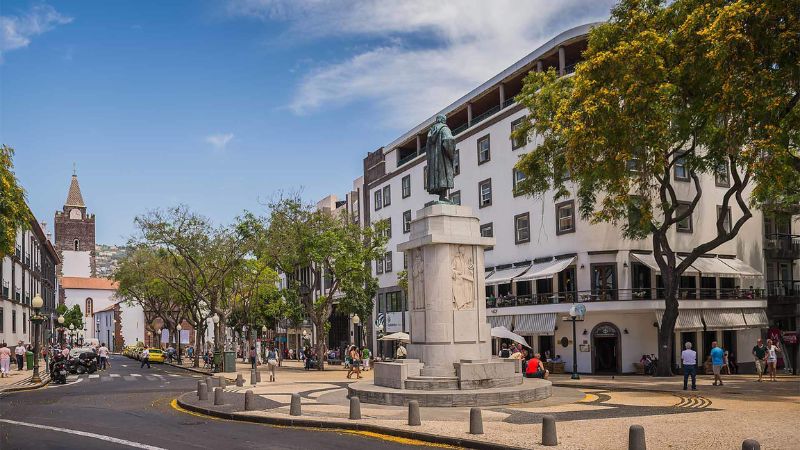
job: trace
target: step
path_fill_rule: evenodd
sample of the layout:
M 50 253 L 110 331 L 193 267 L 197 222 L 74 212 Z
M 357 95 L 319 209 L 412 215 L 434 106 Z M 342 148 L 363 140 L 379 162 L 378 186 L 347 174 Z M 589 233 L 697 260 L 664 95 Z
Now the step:
M 406 379 L 405 384 L 405 389 L 412 390 L 458 390 L 459 386 L 458 377 L 438 377 L 414 376 Z

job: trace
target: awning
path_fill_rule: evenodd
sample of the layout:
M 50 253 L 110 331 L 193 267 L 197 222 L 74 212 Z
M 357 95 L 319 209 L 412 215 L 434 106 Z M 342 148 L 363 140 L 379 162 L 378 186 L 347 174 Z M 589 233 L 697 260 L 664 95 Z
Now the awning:
M 648 267 L 657 274 L 660 273 L 660 269 L 653 254 L 643 254 L 631 253 L 630 255 L 632 259 L 641 263 Z M 690 265 L 683 273 L 683 275 L 695 275 L 698 273 L 696 268 Z M 676 266 L 682 262 L 684 258 L 676 255 Z
M 391 341 L 395 340 L 402 341 L 406 341 L 406 342 L 410 341 L 410 337 L 408 333 L 400 332 L 397 332 L 390 334 L 378 339 L 378 340 L 385 341 Z
M 491 328 L 491 335 L 492 337 L 508 339 L 518 342 L 526 347 L 531 348 L 527 343 L 523 337 L 516 334 L 510 331 L 504 326 L 500 326 Z
M 762 273 L 750 266 L 740 259 L 736 258 L 718 258 L 722 263 L 730 267 L 742 277 L 763 277 Z
M 513 316 L 507 315 L 502 315 L 500 316 L 487 316 L 488 323 L 490 324 L 492 328 L 501 326 L 510 329 Z
M 740 309 L 704 309 L 702 312 L 703 320 L 705 323 L 707 330 L 735 330 L 746 329 L 747 327 L 744 317 Z
M 725 264 L 718 258 L 706 257 L 698 257 L 691 265 L 698 270 L 702 276 L 719 277 L 738 277 L 739 273 L 729 266 Z
M 749 328 L 768 328 L 768 321 L 766 313 L 764 309 L 743 309 L 742 312 L 748 329 Z
M 551 278 L 571 265 L 574 264 L 575 258 L 574 256 L 568 258 L 540 263 L 533 266 L 523 275 L 518 278 L 517 281 L 524 281 L 548 278 Z
M 517 315 L 514 330 L 517 334 L 530 336 L 535 335 L 553 335 L 555 330 L 556 318 L 557 313 L 540 313 L 538 314 L 531 314 Z
M 516 267 L 505 269 L 495 271 L 489 275 L 486 279 L 485 284 L 488 286 L 509 283 L 520 275 L 524 273 L 528 270 L 530 266 L 524 266 L 522 267 Z
M 696 331 L 703 330 L 704 327 L 702 322 L 700 310 L 692 309 L 685 310 L 679 310 L 675 325 L 675 331 Z M 664 310 L 656 310 L 656 316 L 659 327 L 661 326 Z

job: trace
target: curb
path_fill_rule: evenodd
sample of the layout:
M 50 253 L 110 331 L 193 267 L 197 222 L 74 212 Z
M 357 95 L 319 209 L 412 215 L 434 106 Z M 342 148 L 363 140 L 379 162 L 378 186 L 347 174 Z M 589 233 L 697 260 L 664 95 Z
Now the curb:
M 176 400 L 178 405 L 182 408 L 192 412 L 223 419 L 280 426 L 355 431 L 376 433 L 390 436 L 458 447 L 482 450 L 523 450 L 522 448 L 463 438 L 450 437 L 397 429 L 376 425 L 355 422 L 351 423 L 331 422 L 310 419 L 254 416 L 243 415 L 226 412 L 222 412 L 207 408 L 190 405 L 180 400 L 183 395 L 193 395 L 189 392 L 180 396 Z
M 48 378 L 47 380 L 39 384 L 29 386 L 11 387 L 3 389 L 0 389 L 0 394 L 26 391 L 38 389 L 43 387 L 49 384 L 52 381 Z
M 218 376 L 219 373 L 208 372 L 190 367 L 186 367 L 166 362 L 161 363 L 161 364 L 181 369 L 202 375 L 209 376 L 213 377 Z M 225 376 L 226 380 L 231 382 L 235 382 L 235 378 L 231 378 L 222 374 Z

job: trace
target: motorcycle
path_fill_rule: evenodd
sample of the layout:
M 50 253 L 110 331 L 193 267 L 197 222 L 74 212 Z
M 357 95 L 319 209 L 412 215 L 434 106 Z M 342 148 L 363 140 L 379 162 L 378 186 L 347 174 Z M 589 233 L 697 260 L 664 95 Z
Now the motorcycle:
M 98 367 L 97 356 L 94 352 L 88 351 L 82 353 L 79 355 L 70 359 L 68 365 L 68 369 L 70 373 L 80 375 L 86 373 L 92 374 L 97 371 Z
M 53 361 L 50 368 L 51 378 L 52 382 L 56 384 L 66 384 L 67 380 L 68 367 L 67 366 L 68 362 L 66 357 L 65 357 L 59 353 L 54 356 Z

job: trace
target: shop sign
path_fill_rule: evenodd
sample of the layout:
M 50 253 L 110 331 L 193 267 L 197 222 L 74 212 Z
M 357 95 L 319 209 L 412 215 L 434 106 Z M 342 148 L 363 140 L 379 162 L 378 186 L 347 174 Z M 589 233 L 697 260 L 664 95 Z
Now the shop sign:
M 783 335 L 783 342 L 786 344 L 797 344 L 798 342 L 798 338 L 797 333 L 792 331 L 793 332 L 784 332 Z

